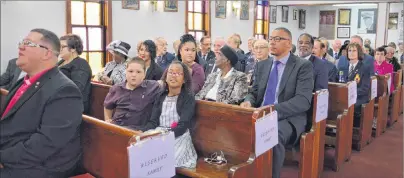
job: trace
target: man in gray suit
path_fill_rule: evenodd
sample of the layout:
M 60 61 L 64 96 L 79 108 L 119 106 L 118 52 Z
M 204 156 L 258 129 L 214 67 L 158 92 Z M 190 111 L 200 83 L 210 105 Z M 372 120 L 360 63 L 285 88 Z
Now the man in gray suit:
M 5 89 L 7 90 L 17 82 L 17 80 L 21 79 L 22 78 L 27 74 L 21 70 L 16 64 L 17 58 L 15 58 L 10 60 L 7 67 L 6 72 L 1 75 L 0 80 L 0 87 Z
M 313 66 L 311 62 L 300 58 L 290 53 L 292 45 L 292 36 L 290 31 L 282 26 L 274 30 L 269 38 L 272 58 L 258 62 L 255 75 L 255 80 L 253 84 L 252 89 L 241 105 L 243 107 L 258 107 L 268 105 L 274 105 L 275 109 L 278 113 L 278 125 L 279 143 L 273 149 L 273 178 L 279 178 L 281 168 L 283 164 L 285 156 L 285 146 L 289 144 L 294 144 L 305 130 L 305 126 L 307 121 L 306 111 L 311 107 L 312 93 L 314 87 L 313 72 Z
M 27 73 L 23 80 L 19 80 L 10 90 L 6 98 L 5 109 L 0 112 L 0 178 L 41 177 L 51 178 L 70 177 L 81 157 L 80 132 L 80 126 L 82 119 L 83 104 L 81 92 L 75 84 L 62 73 L 61 73 L 56 65 L 60 48 L 59 38 L 54 33 L 44 29 L 33 29 L 28 35 L 19 45 L 19 56 L 16 62 L 17 66 Z

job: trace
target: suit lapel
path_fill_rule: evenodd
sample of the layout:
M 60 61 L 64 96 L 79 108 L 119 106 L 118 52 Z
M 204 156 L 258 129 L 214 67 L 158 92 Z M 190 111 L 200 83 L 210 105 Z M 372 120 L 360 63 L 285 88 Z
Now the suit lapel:
M 352 81 L 356 75 L 359 71 L 360 66 L 361 68 L 362 62 L 363 61 L 358 61 L 358 62 L 353 71 L 351 74 L 351 75 L 348 76 L 348 81 Z
M 291 75 L 293 68 L 294 70 L 296 60 L 293 54 L 290 54 L 290 56 L 287 62 L 281 78 L 280 85 L 279 83 L 278 95 L 279 97 L 279 93 L 281 93 L 285 87 L 288 79 L 289 79 L 290 73 Z
M 32 84 L 18 100 L 15 104 L 10 110 L 2 119 L 2 120 L 6 119 L 14 113 L 27 101 L 45 84 L 48 80 L 58 72 L 58 68 L 56 67 L 54 67 L 54 68 L 47 72 L 34 83 Z M 13 91 L 12 95 L 9 95 L 7 102 L 8 103 L 15 94 L 19 87 L 15 87 L 13 90 Z M 23 81 L 20 81 L 19 85 L 17 86 L 21 86 Z

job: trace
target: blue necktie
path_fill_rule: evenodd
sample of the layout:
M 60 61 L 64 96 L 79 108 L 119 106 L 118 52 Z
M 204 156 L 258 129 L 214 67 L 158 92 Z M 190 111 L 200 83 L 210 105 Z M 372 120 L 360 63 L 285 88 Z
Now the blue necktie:
M 276 95 L 276 90 L 278 83 L 278 69 L 277 67 L 279 63 L 280 65 L 280 61 L 275 61 L 274 64 L 275 65 L 270 73 L 269 78 L 267 84 L 264 101 L 263 106 L 270 105 L 274 104 Z

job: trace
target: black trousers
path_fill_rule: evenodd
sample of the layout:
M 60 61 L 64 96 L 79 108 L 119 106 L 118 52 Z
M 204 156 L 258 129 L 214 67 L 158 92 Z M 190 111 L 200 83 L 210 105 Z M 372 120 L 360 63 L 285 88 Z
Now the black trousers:
M 279 142 L 273 149 L 273 163 L 272 178 L 280 178 L 280 175 L 281 169 L 283 165 L 285 157 L 285 146 L 293 142 L 294 142 L 297 137 L 296 129 L 294 127 L 288 120 L 280 120 L 282 121 L 278 121 L 278 142 Z
M 361 104 L 355 104 L 354 107 L 354 111 L 353 126 L 356 127 L 360 127 L 361 111 Z

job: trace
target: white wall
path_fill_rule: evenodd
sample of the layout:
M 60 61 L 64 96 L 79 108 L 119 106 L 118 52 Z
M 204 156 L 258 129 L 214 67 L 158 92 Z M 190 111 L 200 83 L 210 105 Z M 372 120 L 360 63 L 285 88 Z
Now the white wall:
M 3 1 L 1 3 L 1 74 L 5 71 L 9 60 L 18 56 L 18 42 L 22 40 L 29 32 L 32 28 L 44 28 L 54 32 L 59 36 L 65 34 L 66 25 L 65 10 L 65 1 Z
M 292 43 L 296 45 L 299 35 L 303 33 L 307 33 L 311 34 L 315 36 L 318 35 L 317 29 L 313 28 L 312 25 L 311 18 L 315 15 L 313 11 L 313 10 L 317 6 L 289 6 L 288 21 L 289 22 L 282 22 L 282 6 L 277 6 L 277 18 L 276 23 L 270 23 L 270 34 L 275 29 L 279 27 L 284 27 L 290 30 L 292 34 L 292 39 L 293 37 Z M 297 19 L 298 20 L 293 20 L 293 10 L 295 9 L 297 10 L 302 9 L 306 10 L 306 28 L 304 29 L 299 29 L 299 15 Z
M 185 33 L 185 1 L 178 1 L 178 12 L 164 12 L 163 8 L 164 4 L 164 1 L 158 1 L 158 7 L 157 11 L 152 12 L 150 1 L 140 1 L 140 6 L 139 10 L 122 9 L 122 1 L 112 1 L 112 20 L 113 32 L 112 36 L 113 40 L 121 40 L 127 42 L 132 46 L 129 55 L 132 56 L 136 55 L 137 51 L 136 47 L 138 42 L 142 40 L 153 39 L 157 37 L 163 37 L 167 40 L 169 53 L 173 51 L 172 43 Z
M 215 37 L 224 37 L 226 40 L 231 34 L 236 33 L 240 34 L 242 42 L 242 45 L 239 47 L 246 52 L 248 51 L 248 42 L 247 42 L 249 37 L 253 36 L 254 24 L 254 13 L 255 1 L 250 1 L 249 10 L 249 20 L 240 20 L 240 13 L 234 14 L 232 10 L 232 1 L 227 1 L 227 11 L 226 9 L 227 14 L 225 19 L 215 18 L 215 1 L 211 1 L 211 28 L 212 44 Z
M 399 38 L 399 33 L 398 29 L 394 29 L 396 30 L 388 30 L 387 39 L 387 43 L 392 42 L 396 42 L 394 43 L 398 44 Z M 399 13 L 398 17 L 400 17 L 401 13 L 401 12 L 404 8 L 404 3 L 391 3 L 390 6 L 390 12 L 388 13 Z

